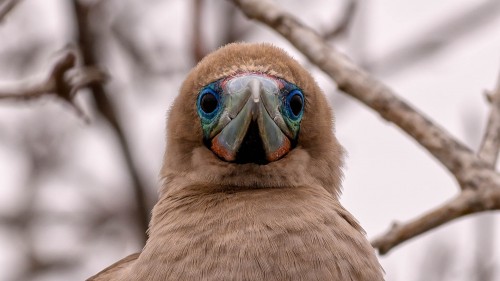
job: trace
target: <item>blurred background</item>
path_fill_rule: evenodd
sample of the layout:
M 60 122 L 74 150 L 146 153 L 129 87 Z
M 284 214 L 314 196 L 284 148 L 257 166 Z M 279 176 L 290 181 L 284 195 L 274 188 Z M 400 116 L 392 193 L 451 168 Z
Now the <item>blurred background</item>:
M 311 64 L 287 42 L 271 30 L 247 19 L 227 1 L 203 0 L 19 0 L 0 22 L 0 92 L 45 79 L 58 56 L 67 49 L 78 50 L 80 65 L 96 65 L 106 70 L 111 77 L 108 83 L 77 92 L 76 103 L 90 120 L 87 124 L 70 105 L 52 95 L 29 101 L 0 100 L 0 281 L 55 280 L 83 280 L 112 263 L 142 248 L 150 211 L 156 200 L 159 183 L 158 175 L 165 145 L 165 122 L 168 109 L 188 71 L 206 54 L 227 43 L 235 41 L 271 42 L 285 49 L 311 71 L 326 94 L 336 113 L 336 134 L 347 151 L 342 202 L 359 220 L 370 238 L 382 233 L 395 221 L 407 221 L 451 198 L 459 189 L 447 171 L 414 141 L 366 107 L 337 91 L 334 82 Z M 474 150 L 479 146 L 489 109 L 483 91 L 493 89 L 500 70 L 500 0 L 391 1 L 387 0 L 298 1 L 289 0 L 278 3 L 312 27 L 359 64 L 386 83 L 422 112 Z M 380 258 L 389 280 L 472 280 L 491 281 L 500 279 L 500 213 L 485 213 L 460 219 L 410 240 Z M 1 9 L 13 1 L 0 0 Z

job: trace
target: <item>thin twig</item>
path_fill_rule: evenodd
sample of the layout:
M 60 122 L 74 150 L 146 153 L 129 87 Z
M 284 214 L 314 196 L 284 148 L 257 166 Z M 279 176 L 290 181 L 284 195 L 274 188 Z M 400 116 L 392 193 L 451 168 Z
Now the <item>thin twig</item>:
M 488 120 L 485 133 L 483 137 L 482 143 L 480 147 L 478 152 L 478 156 L 484 161 L 490 165 L 494 167 L 497 161 L 500 149 L 500 75 L 499 73 L 496 89 L 488 96 L 491 106 L 490 114 Z
M 96 67 L 76 68 L 76 55 L 72 52 L 66 52 L 53 66 L 48 78 L 44 81 L 40 83 L 29 85 L 20 85 L 11 90 L 0 90 L 0 99 L 7 99 L 17 101 L 23 101 L 40 98 L 47 95 L 54 95 L 72 106 L 81 117 L 88 121 L 82 110 L 74 102 L 74 96 L 78 90 L 97 84 L 103 83 L 107 80 L 107 76 L 103 71 Z
M 481 146 L 478 152 L 478 157 L 488 165 L 488 170 L 471 168 L 466 173 L 474 179 L 462 187 L 462 192 L 451 201 L 409 222 L 402 224 L 394 224 L 392 228 L 384 234 L 376 238 L 372 241 L 372 245 L 377 248 L 381 254 L 385 254 L 394 247 L 405 241 L 452 220 L 465 215 L 490 210 L 500 210 L 500 186 L 499 175 L 494 170 L 499 151 L 500 143 L 500 76 L 495 91 L 488 97 L 492 107 L 486 129 Z
M 332 30 L 325 32 L 323 37 L 327 40 L 333 40 L 337 38 L 342 35 L 346 34 L 354 18 L 356 10 L 358 5 L 358 1 L 356 0 L 348 0 L 348 2 L 342 14 L 341 18 L 337 24 Z
M 150 210 L 149 203 L 147 199 L 147 185 L 141 179 L 133 160 L 130 146 L 126 138 L 122 125 L 119 121 L 113 104 L 109 98 L 106 90 L 101 84 L 91 86 L 91 90 L 96 103 L 97 108 L 100 113 L 109 124 L 116 135 L 118 139 L 122 153 L 125 158 L 125 162 L 128 172 L 132 180 L 132 187 L 134 194 L 134 199 L 136 203 L 138 213 L 137 222 L 138 226 L 141 231 L 143 243 L 147 238 L 146 232 L 148 227 Z M 95 38 L 99 38 L 95 33 L 91 26 L 89 15 L 91 7 L 82 1 L 76 0 L 72 1 L 76 19 L 76 25 L 78 33 L 78 43 L 82 52 L 83 60 L 85 65 L 96 65 L 98 58 L 98 47 Z
M 467 190 L 462 191 L 458 196 L 441 206 L 411 221 L 402 224 L 394 223 L 390 230 L 376 239 L 372 240 L 372 245 L 379 250 L 379 253 L 383 255 L 396 246 L 412 238 L 460 217 L 470 214 L 490 210 L 500 210 L 500 188 L 492 188 L 482 189 L 481 191 Z
M 475 279 L 485 281 L 494 280 L 494 266 L 492 266 L 492 258 L 494 257 L 495 231 L 495 220 L 489 216 L 484 216 L 476 219 L 476 224 L 474 228 L 476 235 L 476 247 L 474 260 L 475 260 L 474 268 L 475 274 Z M 486 128 L 481 145 L 478 151 L 478 157 L 488 164 L 494 169 L 497 161 L 500 147 L 500 71 L 499 73 L 496 88 L 489 94 L 487 94 L 487 98 L 490 103 L 491 108 Z

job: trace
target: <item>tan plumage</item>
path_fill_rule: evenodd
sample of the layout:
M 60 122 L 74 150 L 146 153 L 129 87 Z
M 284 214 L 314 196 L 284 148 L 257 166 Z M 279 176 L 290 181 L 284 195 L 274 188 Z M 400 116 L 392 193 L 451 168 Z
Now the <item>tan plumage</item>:
M 149 240 L 140 255 L 128 257 L 88 280 L 349 280 L 370 281 L 383 280 L 382 270 L 359 224 L 339 203 L 342 156 L 342 149 L 332 132 L 333 116 L 324 96 L 310 74 L 280 49 L 267 44 L 230 44 L 207 56 L 191 71 L 183 85 L 169 115 L 167 147 L 162 173 L 164 181 L 159 200 L 154 209 L 149 231 Z M 241 72 L 259 72 L 282 78 L 300 87 L 305 95 L 305 104 L 297 146 L 281 159 L 264 165 L 231 163 L 221 160 L 203 142 L 203 133 L 197 113 L 196 100 L 201 88 L 212 81 Z

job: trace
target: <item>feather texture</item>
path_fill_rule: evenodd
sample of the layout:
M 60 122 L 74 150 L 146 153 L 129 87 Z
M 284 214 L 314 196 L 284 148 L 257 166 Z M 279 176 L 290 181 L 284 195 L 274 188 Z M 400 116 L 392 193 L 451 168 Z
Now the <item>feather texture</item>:
M 89 280 L 322 280 L 383 281 L 383 274 L 374 252 L 359 224 L 339 203 L 342 159 L 343 151 L 332 132 L 333 116 L 324 96 L 311 75 L 281 49 L 267 44 L 245 44 L 239 43 L 226 46 L 206 57 L 189 73 L 170 112 L 168 124 L 167 147 L 162 172 L 163 184 L 158 202 L 154 208 L 147 243 L 140 255 L 127 257 Z M 242 72 L 259 72 L 282 78 L 301 87 L 305 97 L 305 105 L 297 146 L 283 158 L 265 165 L 232 163 L 221 160 L 203 144 L 203 134 L 196 110 L 197 94 L 204 86 L 223 77 L 234 75 Z

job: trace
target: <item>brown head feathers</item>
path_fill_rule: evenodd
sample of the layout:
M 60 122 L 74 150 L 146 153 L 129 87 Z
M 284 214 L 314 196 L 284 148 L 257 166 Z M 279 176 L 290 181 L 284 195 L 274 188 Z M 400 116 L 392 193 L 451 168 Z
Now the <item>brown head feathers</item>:
M 241 187 L 250 188 L 294 186 L 312 182 L 317 183 L 336 196 L 340 190 L 342 155 L 342 149 L 333 134 L 333 116 L 323 93 L 309 73 L 281 49 L 269 44 L 254 44 L 236 43 L 227 45 L 204 58 L 189 74 L 182 86 L 181 90 L 170 111 L 167 130 L 168 131 L 167 146 L 162 176 L 167 182 L 173 180 L 180 175 L 202 183 L 211 182 L 219 186 L 235 188 Z M 241 72 L 259 72 L 282 78 L 295 84 L 302 89 L 305 97 L 305 107 L 297 147 L 282 159 L 265 165 L 228 163 L 221 160 L 203 144 L 200 122 L 196 112 L 196 98 L 202 87 L 223 77 L 234 75 Z

